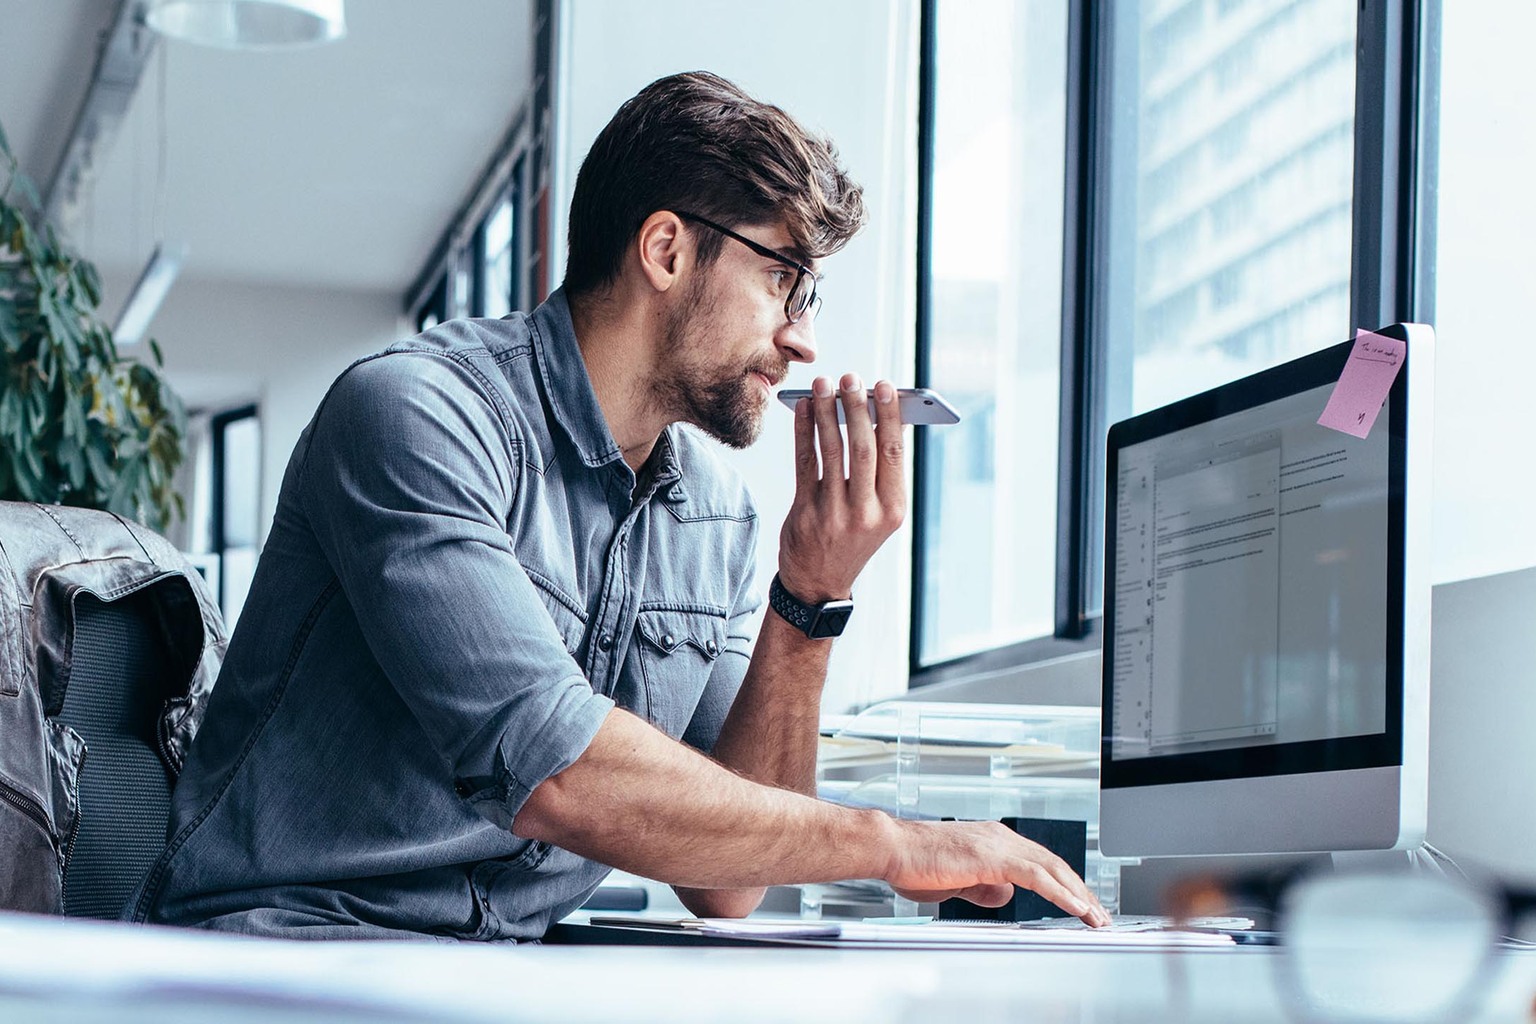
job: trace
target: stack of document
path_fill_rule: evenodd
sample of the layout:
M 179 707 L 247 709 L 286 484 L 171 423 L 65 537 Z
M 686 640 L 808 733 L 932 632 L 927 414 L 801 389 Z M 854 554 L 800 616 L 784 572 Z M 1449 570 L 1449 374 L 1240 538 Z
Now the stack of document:
M 864 948 L 933 949 L 946 948 L 977 949 L 1030 948 L 1109 948 L 1232 947 L 1231 935 L 1206 931 L 1125 929 L 1092 929 L 1067 925 L 1057 927 L 1025 926 L 1010 922 L 968 922 L 928 921 L 909 923 L 884 923 L 878 920 L 859 922 L 703 918 L 671 919 L 593 916 L 589 921 L 593 926 L 654 929 L 726 938 Z

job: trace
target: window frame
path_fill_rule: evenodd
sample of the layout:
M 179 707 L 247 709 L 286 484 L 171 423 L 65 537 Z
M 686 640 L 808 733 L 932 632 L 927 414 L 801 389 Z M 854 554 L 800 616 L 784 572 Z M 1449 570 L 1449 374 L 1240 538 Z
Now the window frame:
M 526 225 L 535 212 L 528 188 L 528 171 L 535 142 L 530 133 L 528 107 L 522 109 L 469 194 L 452 219 L 404 297 L 402 310 L 415 330 L 420 331 L 424 320 L 431 314 L 441 322 L 458 317 L 483 315 L 487 290 L 484 242 L 486 227 L 501 202 L 510 199 L 513 206 L 511 297 L 513 311 L 529 308 L 534 298 L 530 270 L 538 254 L 530 246 Z M 461 274 L 468 283 L 463 303 L 457 301 L 457 280 Z
M 1055 609 L 1053 634 L 924 664 L 922 652 L 930 459 L 923 430 L 914 437 L 913 562 L 908 685 L 914 689 L 1101 649 L 1101 613 L 1091 612 L 1093 583 L 1102 561 L 1105 383 L 1111 317 L 1101 258 L 1116 242 L 1103 198 L 1131 168 L 1127 161 L 1113 159 L 1113 147 L 1125 145 L 1126 132 L 1113 133 L 1114 17 L 1125 1 L 1068 0 L 1064 213 Z M 1373 327 L 1400 321 L 1433 320 L 1437 167 L 1440 0 L 1375 0 L 1357 5 L 1356 68 L 1350 303 L 1350 324 Z M 931 387 L 932 295 L 931 269 L 938 0 L 921 0 L 919 33 L 917 233 L 916 382 Z

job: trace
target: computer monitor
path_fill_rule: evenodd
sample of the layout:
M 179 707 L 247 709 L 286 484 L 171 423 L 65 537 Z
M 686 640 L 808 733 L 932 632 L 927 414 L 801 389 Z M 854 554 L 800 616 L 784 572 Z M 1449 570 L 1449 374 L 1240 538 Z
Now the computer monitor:
M 1377 332 L 1406 341 L 1407 355 L 1377 421 L 1363 440 L 1317 424 L 1354 344 L 1343 343 L 1111 426 L 1107 456 L 1100 848 L 1105 855 L 1141 857 L 1407 849 L 1423 842 L 1427 799 L 1430 591 L 1428 578 L 1433 331 L 1410 323 Z

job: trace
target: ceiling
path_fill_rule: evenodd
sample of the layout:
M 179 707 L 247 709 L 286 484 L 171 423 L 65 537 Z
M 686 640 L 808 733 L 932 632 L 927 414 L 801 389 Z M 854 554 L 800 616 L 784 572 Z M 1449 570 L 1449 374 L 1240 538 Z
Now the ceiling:
M 339 43 L 286 53 L 227 52 L 166 40 L 144 71 L 139 89 L 70 231 L 73 241 L 108 274 L 131 275 L 143 265 L 158 236 L 188 244 L 186 275 L 242 282 L 405 292 L 475 182 L 527 96 L 532 73 L 531 0 L 460 0 L 431 4 L 413 0 L 353 0 L 347 5 L 348 35 Z M 22 166 L 45 192 L 90 82 L 100 39 L 113 20 L 118 0 L 0 0 L 0 121 Z M 165 60 L 164 204 L 157 217 L 160 90 L 159 60 Z

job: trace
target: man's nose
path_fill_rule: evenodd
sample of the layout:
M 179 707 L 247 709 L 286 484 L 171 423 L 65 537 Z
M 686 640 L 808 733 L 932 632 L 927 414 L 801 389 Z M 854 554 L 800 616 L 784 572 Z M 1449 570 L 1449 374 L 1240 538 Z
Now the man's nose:
M 796 323 L 785 323 L 775 337 L 775 345 L 788 361 L 810 363 L 815 361 L 817 353 L 814 324 L 814 317 L 807 315 Z

